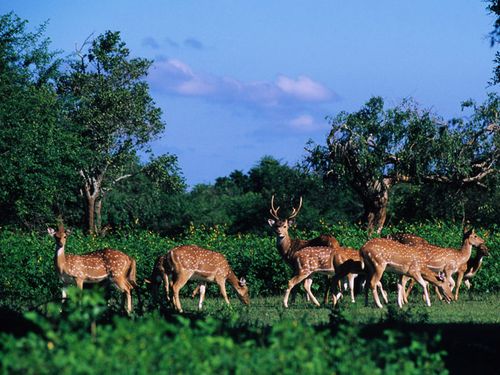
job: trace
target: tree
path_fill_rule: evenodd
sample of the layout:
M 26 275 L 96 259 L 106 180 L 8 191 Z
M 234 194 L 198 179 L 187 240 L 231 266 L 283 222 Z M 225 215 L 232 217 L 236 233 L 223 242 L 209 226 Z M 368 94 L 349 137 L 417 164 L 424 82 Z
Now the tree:
M 500 0 L 490 0 L 487 9 L 490 13 L 495 15 L 496 19 L 494 23 L 493 30 L 489 33 L 490 39 L 490 44 L 492 48 L 500 42 Z M 494 63 L 495 65 L 493 73 L 493 78 L 491 82 L 492 86 L 500 83 L 500 52 L 497 51 L 495 57 Z
M 448 188 L 463 189 L 480 184 L 483 179 L 497 171 L 498 149 L 498 97 L 490 95 L 488 102 L 480 106 L 472 102 L 465 103 L 465 106 L 473 107 L 474 113 L 469 121 L 455 120 L 446 123 L 428 111 L 420 110 L 412 100 L 406 100 L 394 109 L 384 110 L 383 98 L 375 97 L 369 100 L 360 111 L 352 113 L 343 112 L 330 119 L 332 128 L 327 139 L 327 146 L 310 146 L 308 160 L 312 166 L 326 177 L 349 184 L 358 195 L 363 204 L 365 221 L 370 235 L 375 229 L 379 234 L 385 223 L 390 192 L 393 186 L 401 182 L 447 184 Z
M 101 213 L 103 201 L 109 191 L 115 187 L 117 183 L 134 175 L 126 168 L 140 150 L 150 152 L 149 143 L 163 131 L 165 124 L 161 119 L 162 111 L 155 104 L 149 93 L 149 86 L 144 80 L 152 61 L 140 58 L 130 58 L 130 53 L 121 39 L 119 32 L 108 31 L 81 47 L 89 47 L 87 52 L 77 51 L 76 58 L 71 61 L 69 71 L 59 80 L 59 93 L 66 103 L 70 120 L 76 125 L 81 144 L 82 165 L 79 171 L 82 181 L 82 192 L 85 198 L 87 228 L 90 234 L 101 229 Z M 175 163 L 175 158 L 167 157 L 149 166 L 150 171 L 156 165 L 163 165 L 163 172 L 166 163 Z
M 27 21 L 21 19 L 13 13 L 0 16 L 0 98 L 0 201 L 1 223 L 6 224 L 22 224 L 28 228 L 32 228 L 53 219 L 55 213 L 66 211 L 67 207 L 75 204 L 73 197 L 76 190 L 76 182 L 73 171 L 78 159 L 75 154 L 76 141 L 71 131 L 69 124 L 63 121 L 62 108 L 57 96 L 55 85 L 61 61 L 58 57 L 58 52 L 49 51 L 49 40 L 44 37 L 45 25 L 41 25 L 33 33 L 27 30 Z

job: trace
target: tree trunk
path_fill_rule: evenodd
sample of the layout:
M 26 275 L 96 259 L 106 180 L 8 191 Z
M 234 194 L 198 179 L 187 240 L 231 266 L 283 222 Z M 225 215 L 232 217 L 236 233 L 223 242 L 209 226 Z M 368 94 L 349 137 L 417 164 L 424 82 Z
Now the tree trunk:
M 375 230 L 380 235 L 385 223 L 389 198 L 389 190 L 392 185 L 392 181 L 385 177 L 382 182 L 378 181 L 373 181 L 368 184 L 368 188 L 363 193 L 362 198 L 364 209 L 364 219 L 367 224 L 368 235 L 371 236 Z
M 87 229 L 88 234 L 92 235 L 95 234 L 95 197 L 92 195 L 87 195 L 86 198 L 86 203 L 87 207 L 86 212 L 87 213 L 86 217 Z

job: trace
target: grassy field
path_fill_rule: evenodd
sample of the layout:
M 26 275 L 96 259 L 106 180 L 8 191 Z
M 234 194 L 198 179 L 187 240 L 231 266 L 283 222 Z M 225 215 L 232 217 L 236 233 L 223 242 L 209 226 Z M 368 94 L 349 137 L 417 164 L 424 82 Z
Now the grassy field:
M 409 304 L 400 309 L 397 307 L 395 291 L 389 294 L 389 304 L 382 309 L 376 308 L 370 294 L 369 299 L 369 307 L 364 305 L 364 295 L 359 296 L 354 304 L 347 298 L 342 299 L 336 308 L 324 305 L 317 307 L 306 301 L 303 295 L 298 295 L 295 301 L 290 303 L 288 308 L 284 308 L 282 302 L 282 296 L 264 297 L 259 297 L 251 299 L 251 305 L 247 307 L 240 303 L 234 296 L 231 300 L 232 305 L 228 307 L 221 298 L 212 293 L 206 299 L 201 313 L 197 308 L 198 298 L 192 299 L 187 295 L 180 297 L 186 314 L 215 316 L 219 317 L 236 313 L 240 322 L 258 327 L 269 326 L 285 319 L 306 320 L 312 324 L 319 325 L 328 323 L 332 310 L 339 312 L 352 323 L 367 324 L 376 324 L 390 320 L 414 324 L 426 323 L 431 324 L 500 324 L 500 294 L 492 293 L 475 294 L 464 291 L 459 300 L 448 304 L 440 301 L 436 297 L 431 297 L 432 307 L 427 307 L 415 291 L 411 294 Z

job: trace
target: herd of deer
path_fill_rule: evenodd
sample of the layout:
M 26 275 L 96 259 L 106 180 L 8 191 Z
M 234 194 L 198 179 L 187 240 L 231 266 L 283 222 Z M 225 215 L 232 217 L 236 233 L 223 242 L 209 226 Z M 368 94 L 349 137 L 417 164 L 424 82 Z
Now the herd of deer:
M 489 254 L 483 240 L 473 230 L 465 231 L 461 249 L 442 248 L 429 243 L 424 239 L 412 234 L 394 234 L 385 238 L 374 238 L 365 243 L 359 251 L 352 248 L 342 247 L 334 237 L 323 234 L 310 240 L 292 239 L 288 232 L 302 206 L 302 199 L 287 218 L 281 219 L 272 197 L 270 211 L 272 218 L 267 221 L 277 236 L 277 248 L 284 261 L 293 269 L 294 275 L 288 283 L 283 302 L 286 308 L 292 289 L 303 281 L 306 297 L 316 305 L 321 305 L 311 291 L 312 275 L 318 273 L 333 276 L 327 289 L 333 288 L 332 301 L 335 305 L 342 295 L 340 281 L 347 277 L 352 302 L 354 302 L 354 279 L 359 275 L 365 276 L 367 284 L 365 298 L 368 303 L 368 287 L 372 290 L 376 305 L 382 308 L 378 293 L 379 289 L 387 304 L 387 294 L 382 287 L 381 278 L 386 270 L 402 275 L 398 284 L 398 307 L 406 303 L 409 292 L 415 281 L 423 287 L 425 303 L 431 305 L 427 288 L 428 283 L 433 284 L 440 299 L 442 290 L 446 301 L 457 300 L 462 279 L 470 287 L 469 279 L 475 275 L 481 266 L 483 257 Z M 177 246 L 157 258 L 151 277 L 147 282 L 157 287 L 163 282 L 168 302 L 170 299 L 170 287 L 173 291 L 173 304 L 178 311 L 183 312 L 179 296 L 180 289 L 191 279 L 200 281 L 192 296 L 199 292 L 200 296 L 198 307 L 202 308 L 207 282 L 217 282 L 224 300 L 229 304 L 225 286 L 226 280 L 232 285 L 243 303 L 249 304 L 249 292 L 244 278 L 237 278 L 223 254 L 192 245 Z M 107 248 L 82 255 L 65 254 L 65 246 L 68 234 L 61 222 L 57 231 L 49 227 L 48 232 L 56 242 L 55 266 L 63 285 L 62 298 L 66 298 L 65 288 L 70 284 L 76 284 L 81 290 L 84 283 L 97 283 L 108 280 L 126 295 L 126 312 L 132 312 L 131 290 L 139 288 L 136 282 L 136 263 L 133 258 L 117 250 Z M 479 249 L 475 257 L 471 258 L 472 245 Z M 405 291 L 406 282 L 411 279 L 413 284 Z M 325 303 L 328 303 L 328 289 L 325 293 Z M 454 273 L 458 274 L 456 283 L 453 278 Z

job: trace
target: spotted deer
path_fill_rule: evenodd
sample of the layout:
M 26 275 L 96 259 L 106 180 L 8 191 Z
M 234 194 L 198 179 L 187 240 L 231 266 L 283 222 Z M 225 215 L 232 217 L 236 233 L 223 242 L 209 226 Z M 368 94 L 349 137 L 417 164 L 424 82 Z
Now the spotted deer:
M 167 301 L 171 303 L 170 293 L 169 291 L 171 284 L 168 278 L 167 273 L 168 266 L 167 261 L 167 254 L 163 254 L 156 259 L 152 274 L 150 278 L 145 280 L 147 283 L 152 284 L 154 301 L 157 301 L 158 297 L 158 287 L 163 284 Z M 201 311 L 206 291 L 206 283 L 201 283 L 203 284 L 198 284 L 192 293 L 192 298 L 195 298 L 197 294 L 200 294 L 198 305 L 198 307 Z
M 179 292 L 189 279 L 201 280 L 203 282 L 214 282 L 218 284 L 221 293 L 226 303 L 230 303 L 227 296 L 225 284 L 227 280 L 234 288 L 242 302 L 248 305 L 250 301 L 248 289 L 244 278 L 237 278 L 226 259 L 222 254 L 193 245 L 185 245 L 171 249 L 165 256 L 163 263 L 163 274 L 160 276 L 164 279 L 167 296 L 169 296 L 168 284 L 169 285 L 168 274 L 172 275 L 172 281 L 173 301 L 174 305 L 179 312 L 183 312 L 179 296 Z M 204 293 L 202 293 L 201 301 L 199 306 L 203 303 Z
M 375 302 L 378 308 L 382 308 L 376 287 L 386 269 L 396 273 L 414 278 L 424 289 L 425 300 L 427 305 L 431 307 L 431 304 L 427 290 L 427 281 L 442 289 L 448 301 L 452 299 L 452 294 L 449 283 L 440 275 L 432 271 L 427 264 L 428 260 L 427 255 L 412 246 L 388 239 L 380 238 L 374 238 L 363 245 L 360 251 L 364 263 L 367 268 L 368 274 L 369 286 L 372 291 Z M 398 283 L 398 305 L 402 308 L 402 285 Z M 367 304 L 368 291 L 366 288 L 365 300 Z
M 275 208 L 274 201 L 274 194 L 271 199 L 271 204 L 270 213 L 273 219 L 268 219 L 268 222 L 276 235 L 277 239 L 277 248 L 283 260 L 293 269 L 295 262 L 295 256 L 298 251 L 307 247 L 316 247 L 320 246 L 334 248 L 340 247 L 339 243 L 334 237 L 326 235 L 321 235 L 315 238 L 308 240 L 296 239 L 292 239 L 289 234 L 289 228 L 294 224 L 294 220 L 300 211 L 302 204 L 302 196 L 300 199 L 298 208 L 293 207 L 292 212 L 287 218 L 283 219 L 280 218 L 278 212 L 280 207 Z M 306 278 L 304 282 L 304 288 L 311 290 L 312 278 Z M 328 287 L 324 297 L 325 304 L 328 299 Z M 307 293 L 308 300 L 312 294 L 312 293 Z
M 483 250 L 478 250 L 478 257 L 471 259 L 472 246 L 476 246 L 485 250 L 484 240 L 477 235 L 473 230 L 466 230 L 463 237 L 462 246 L 459 250 L 449 248 L 445 248 L 433 245 L 424 240 L 415 242 L 413 246 L 419 251 L 423 252 L 427 257 L 427 264 L 429 268 L 435 272 L 444 272 L 446 278 L 451 286 L 452 291 L 455 286 L 457 286 L 454 295 L 454 299 L 458 300 L 459 289 L 463 278 L 469 266 L 472 270 L 476 266 L 481 266 L 476 263 L 483 259 L 481 255 Z M 410 284 L 409 290 L 405 291 L 405 286 L 409 278 L 403 277 L 401 281 L 402 285 L 403 300 L 407 304 L 407 297 L 413 285 Z M 455 283 L 452 276 L 458 272 L 457 282 Z M 436 290 L 439 299 L 442 299 L 440 292 Z
M 322 273 L 332 275 L 335 273 L 335 269 L 333 265 L 334 248 L 322 246 L 316 246 L 312 247 L 306 247 L 297 251 L 289 263 L 294 271 L 294 276 L 288 282 L 288 287 L 285 294 L 283 302 L 285 307 L 288 307 L 288 300 L 292 289 L 304 280 L 309 279 L 315 273 Z M 321 306 L 311 291 L 311 286 L 312 282 L 304 283 L 304 287 L 309 298 L 316 306 Z
M 338 281 L 345 277 L 347 277 L 349 283 L 351 302 L 355 303 L 354 290 L 354 284 L 355 278 L 359 275 L 366 275 L 366 270 L 359 251 L 353 248 L 347 247 L 340 247 L 339 250 L 334 252 L 333 257 L 333 265 L 335 269 L 335 274 L 332 279 L 330 287 L 334 288 L 338 286 Z M 382 286 L 381 281 L 377 285 L 381 292 L 385 303 L 388 303 L 387 295 Z M 341 294 L 337 293 L 334 293 L 332 298 L 334 306 L 337 303 L 338 299 Z
M 79 289 L 83 289 L 84 283 L 98 283 L 108 280 L 126 295 L 126 310 L 129 314 L 132 310 L 131 290 L 138 287 L 136 281 L 136 263 L 134 259 L 120 251 L 108 248 L 103 249 L 81 255 L 65 254 L 65 247 L 69 231 L 66 231 L 62 223 L 60 223 L 57 231 L 48 227 L 48 234 L 55 239 L 55 255 L 54 259 L 57 272 L 63 284 L 62 295 L 63 300 L 66 299 L 66 287 L 71 284 L 75 284 Z

